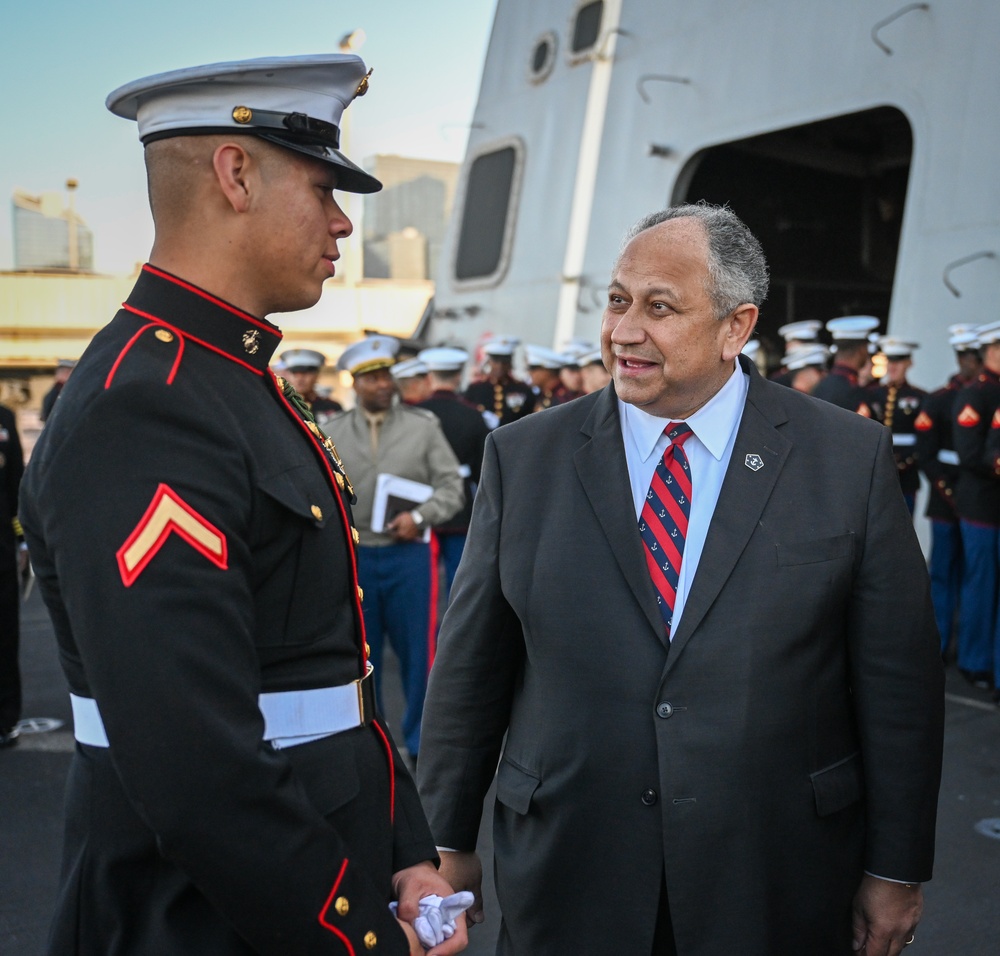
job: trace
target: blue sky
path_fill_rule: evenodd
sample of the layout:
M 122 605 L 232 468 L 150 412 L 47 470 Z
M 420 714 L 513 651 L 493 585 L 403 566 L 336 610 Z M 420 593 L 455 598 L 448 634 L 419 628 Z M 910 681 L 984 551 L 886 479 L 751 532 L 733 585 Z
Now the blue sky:
M 95 235 L 95 268 L 105 272 L 125 272 L 147 255 L 153 234 L 146 204 L 142 158 L 134 124 L 110 115 L 103 106 L 106 95 L 117 86 L 142 76 L 191 65 L 253 57 L 336 52 L 339 39 L 352 29 L 363 28 L 367 38 L 359 53 L 374 71 L 370 92 L 352 107 L 351 157 L 357 161 L 379 152 L 459 161 L 463 155 L 496 0 L 353 0 L 285 0 L 279 3 L 262 0 L 172 0 L 154 5 L 146 0 L 100 0 L 72 3 L 62 0 L 3 0 L 0 16 L 0 83 L 7 110 L 0 139 L 0 270 L 12 268 L 10 197 L 16 187 L 34 193 L 63 189 L 67 177 L 79 180 L 75 206 Z

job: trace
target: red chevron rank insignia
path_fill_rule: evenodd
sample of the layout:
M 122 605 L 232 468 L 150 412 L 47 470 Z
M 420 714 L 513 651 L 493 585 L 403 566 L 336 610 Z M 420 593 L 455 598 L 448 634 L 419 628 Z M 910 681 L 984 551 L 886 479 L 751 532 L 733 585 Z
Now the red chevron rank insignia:
M 914 428 L 919 431 L 929 431 L 933 426 L 933 421 L 926 411 L 921 411 L 914 423 Z
M 228 552 L 226 538 L 217 528 L 198 513 L 165 484 L 160 483 L 144 515 L 136 527 L 116 553 L 117 560 L 124 586 L 130 587 L 158 552 L 172 532 L 176 534 L 221 569 L 226 569 Z
M 957 417 L 957 423 L 964 427 L 973 427 L 981 421 L 980 416 L 976 410 L 970 405 L 966 404 Z

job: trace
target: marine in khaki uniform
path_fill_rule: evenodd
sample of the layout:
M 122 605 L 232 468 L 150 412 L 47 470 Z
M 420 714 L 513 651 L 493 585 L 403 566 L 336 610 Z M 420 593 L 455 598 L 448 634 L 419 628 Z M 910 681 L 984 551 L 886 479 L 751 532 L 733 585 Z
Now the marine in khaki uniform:
M 465 502 L 459 463 L 432 412 L 396 400 L 392 371 L 399 342 L 392 337 L 375 335 L 352 345 L 341 356 L 337 367 L 352 374 L 357 401 L 355 408 L 330 422 L 329 432 L 348 466 L 357 500 L 355 514 L 359 530 L 358 575 L 365 597 L 363 605 L 366 631 L 376 672 L 376 688 L 381 693 L 379 670 L 386 638 L 399 658 L 406 707 L 402 723 L 404 741 L 411 758 L 416 759 L 419 751 L 421 721 L 428 672 L 434 653 L 437 631 L 437 563 L 429 528 L 449 520 Z M 399 492 L 392 492 L 383 516 L 375 510 L 378 476 L 385 475 L 422 485 L 427 491 L 425 498 L 404 501 Z

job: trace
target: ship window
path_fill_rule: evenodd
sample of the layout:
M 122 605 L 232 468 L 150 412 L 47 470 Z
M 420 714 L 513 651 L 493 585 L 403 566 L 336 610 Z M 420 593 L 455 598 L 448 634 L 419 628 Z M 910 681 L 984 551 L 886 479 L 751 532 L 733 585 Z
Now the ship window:
M 510 142 L 501 147 L 492 149 L 476 157 L 471 163 L 465 185 L 461 226 L 458 240 L 454 274 L 457 280 L 499 279 L 505 269 L 513 225 L 518 180 L 521 162 L 520 145 Z
M 603 0 L 596 0 L 596 2 L 585 3 L 578 8 L 574 22 L 571 47 L 571 54 L 577 54 L 594 46 L 598 40 L 603 11 Z
M 776 330 L 787 322 L 811 319 L 825 321 L 848 314 L 869 314 L 888 319 L 913 149 L 913 134 L 907 117 L 897 108 L 885 106 L 713 146 L 693 156 L 678 178 L 672 201 L 729 204 L 762 243 L 771 270 L 771 289 L 757 328 L 771 358 L 782 353 L 784 345 Z
M 554 33 L 548 32 L 541 36 L 537 41 L 532 51 L 529 69 L 529 77 L 533 82 L 538 83 L 544 80 L 551 74 L 556 58 L 557 39 Z

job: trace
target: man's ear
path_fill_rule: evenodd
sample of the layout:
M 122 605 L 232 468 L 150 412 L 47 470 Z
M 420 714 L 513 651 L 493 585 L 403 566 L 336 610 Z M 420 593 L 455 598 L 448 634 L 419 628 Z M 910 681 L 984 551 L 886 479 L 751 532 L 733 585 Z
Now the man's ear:
M 237 142 L 227 142 L 218 146 L 213 153 L 213 168 L 222 193 L 235 212 L 242 213 L 248 210 L 250 199 L 250 168 L 253 162 L 249 153 Z
M 731 361 L 740 353 L 753 332 L 756 325 L 759 313 L 758 307 L 747 302 L 739 306 L 728 316 L 723 320 L 727 325 L 725 341 L 723 347 L 723 358 L 727 361 Z

